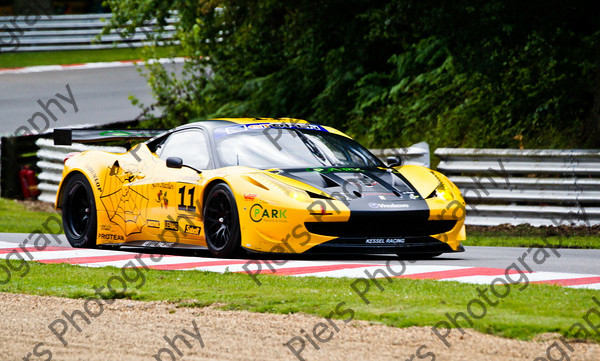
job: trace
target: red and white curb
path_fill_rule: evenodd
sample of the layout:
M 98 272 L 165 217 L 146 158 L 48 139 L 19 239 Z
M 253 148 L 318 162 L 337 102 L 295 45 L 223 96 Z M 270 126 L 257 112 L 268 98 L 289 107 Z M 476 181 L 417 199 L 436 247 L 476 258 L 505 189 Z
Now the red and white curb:
M 139 60 L 129 60 L 127 61 L 103 62 L 82 63 L 76 64 L 56 65 L 36 66 L 12 68 L 0 68 L 0 75 L 5 74 L 16 74 L 35 73 L 52 71 L 73 70 L 91 69 L 112 68 L 133 66 L 137 64 L 143 65 L 145 61 Z M 172 58 L 174 59 L 164 58 L 149 61 L 150 64 L 157 62 L 162 64 L 175 63 L 183 63 L 186 59 L 182 57 Z
M 22 260 L 46 263 L 65 263 L 89 267 L 122 267 L 127 266 L 146 267 L 159 270 L 198 270 L 222 273 L 231 272 L 293 276 L 300 276 L 364 278 L 367 273 L 373 274 L 378 268 L 387 271 L 385 262 L 367 263 L 354 262 L 291 260 L 279 265 L 277 261 L 267 261 L 236 259 L 224 259 L 168 255 L 156 256 L 144 253 L 91 249 L 76 249 L 65 247 L 47 247 L 40 251 L 33 247 L 20 247 L 13 243 L 0 241 L 0 258 L 16 262 Z M 392 262 L 388 265 L 396 273 L 403 271 L 399 278 L 440 280 L 476 284 L 490 284 L 496 279 L 505 277 L 506 270 L 498 268 L 410 264 L 405 262 L 403 267 L 399 262 Z M 548 284 L 574 288 L 583 288 L 600 290 L 600 275 L 551 272 L 530 272 L 510 279 L 526 279 L 527 283 Z M 509 274 L 518 274 L 515 270 Z M 380 271 L 377 275 L 385 276 Z

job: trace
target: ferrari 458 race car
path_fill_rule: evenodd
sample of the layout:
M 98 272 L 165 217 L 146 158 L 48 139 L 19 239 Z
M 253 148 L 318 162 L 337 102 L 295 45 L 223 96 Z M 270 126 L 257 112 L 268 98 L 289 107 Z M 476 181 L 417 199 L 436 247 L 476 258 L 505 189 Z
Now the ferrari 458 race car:
M 386 165 L 366 149 L 336 129 L 295 119 L 251 119 L 243 118 L 201 121 L 145 136 L 146 141 L 121 154 L 92 150 L 73 155 L 66 160 L 55 206 L 61 210 L 66 237 L 73 247 L 120 246 L 207 248 L 216 257 L 230 257 L 243 250 L 273 253 L 342 252 L 416 254 L 433 256 L 446 252 L 463 251 L 465 204 L 458 188 L 443 175 L 424 167 L 400 164 L 398 158 L 390 159 Z M 55 143 L 69 144 L 81 131 L 81 138 L 113 134 L 109 131 L 55 130 Z

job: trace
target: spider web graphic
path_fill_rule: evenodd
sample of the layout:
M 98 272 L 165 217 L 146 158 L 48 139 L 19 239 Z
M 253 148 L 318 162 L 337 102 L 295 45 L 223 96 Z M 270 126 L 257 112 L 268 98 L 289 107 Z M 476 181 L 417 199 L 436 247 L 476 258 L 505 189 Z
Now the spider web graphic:
M 100 199 L 106 211 L 110 221 L 120 227 L 127 236 L 137 233 L 141 233 L 143 227 L 146 223 L 146 219 L 145 215 L 148 203 L 148 197 L 125 184 L 127 178 L 122 174 L 117 174 L 111 175 L 107 172 L 105 178 L 103 190 Z M 142 186 L 145 192 L 148 186 Z

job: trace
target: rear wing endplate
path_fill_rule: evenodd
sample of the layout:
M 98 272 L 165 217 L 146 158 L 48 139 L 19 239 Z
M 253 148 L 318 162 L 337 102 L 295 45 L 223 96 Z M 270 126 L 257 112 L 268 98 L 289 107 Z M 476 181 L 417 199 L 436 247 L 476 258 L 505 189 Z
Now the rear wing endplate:
M 72 145 L 73 142 L 84 143 L 120 140 L 129 140 L 133 139 L 144 140 L 150 139 L 165 132 L 165 130 L 147 129 L 108 130 L 104 129 L 54 129 L 53 135 L 54 145 Z

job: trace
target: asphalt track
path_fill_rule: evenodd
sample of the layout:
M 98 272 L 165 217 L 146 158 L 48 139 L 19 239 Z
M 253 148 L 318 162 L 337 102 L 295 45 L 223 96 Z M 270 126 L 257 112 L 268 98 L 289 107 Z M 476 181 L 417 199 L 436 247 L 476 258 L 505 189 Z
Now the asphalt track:
M 518 260 L 520 256 L 534 272 L 551 272 L 600 275 L 600 250 L 594 249 L 555 249 L 555 253 L 549 249 L 545 250 L 548 255 L 542 264 L 537 264 L 533 258 L 533 254 L 540 249 L 534 249 L 527 254 L 527 248 L 509 247 L 485 247 L 467 246 L 464 253 L 444 254 L 431 260 L 420 260 L 414 261 L 414 265 L 432 266 L 451 266 L 505 269 L 510 267 L 514 263 L 520 265 Z M 283 258 L 292 260 L 336 263 L 355 264 L 380 264 L 388 260 L 397 260 L 398 256 L 392 255 L 290 255 Z M 211 257 L 207 251 L 188 251 L 168 249 L 147 249 L 128 247 L 122 247 L 120 251 L 155 253 L 160 253 L 181 256 Z M 27 239 L 28 234 L 8 233 L 0 233 L 0 242 L 13 243 L 17 246 Z M 53 240 L 48 246 L 70 247 L 65 237 L 61 234 L 59 243 L 50 236 L 46 238 Z M 251 254 L 246 258 L 260 260 L 281 259 L 281 256 L 275 257 L 264 255 Z
M 143 104 L 151 104 L 153 100 L 150 89 L 145 80 L 138 72 L 135 66 L 122 67 L 91 69 L 78 69 L 17 74 L 0 74 L 0 134 L 6 135 L 13 134 L 18 127 L 28 124 L 28 120 L 37 112 L 43 111 L 37 101 L 47 102 L 52 98 L 56 99 L 57 93 L 67 96 L 66 84 L 70 87 L 78 109 L 75 111 L 74 107 L 63 102 L 65 113 L 61 112 L 55 104 L 50 107 L 57 120 L 50 119 L 50 127 L 67 127 L 75 125 L 90 124 L 96 125 L 135 119 L 140 114 L 140 110 L 137 106 L 133 106 L 128 98 L 130 94 L 137 96 Z M 35 122 L 43 129 L 43 121 L 39 117 Z M 177 70 L 181 68 L 181 64 L 167 66 Z

